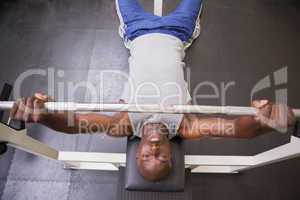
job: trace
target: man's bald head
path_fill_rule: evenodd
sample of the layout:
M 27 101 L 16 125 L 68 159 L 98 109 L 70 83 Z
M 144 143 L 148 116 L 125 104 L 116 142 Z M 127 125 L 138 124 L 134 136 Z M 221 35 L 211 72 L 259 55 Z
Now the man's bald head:
M 143 135 L 137 151 L 137 163 L 140 174 L 146 179 L 150 181 L 157 181 L 162 179 L 166 177 L 170 173 L 171 169 L 171 146 L 169 142 L 168 135 L 168 130 L 163 124 L 159 123 L 152 124 L 147 124 L 143 127 L 142 132 L 143 130 Z

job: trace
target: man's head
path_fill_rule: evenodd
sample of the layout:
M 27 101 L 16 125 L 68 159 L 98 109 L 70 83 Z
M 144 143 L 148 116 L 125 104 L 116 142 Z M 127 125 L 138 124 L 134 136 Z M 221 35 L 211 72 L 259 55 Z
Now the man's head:
M 141 175 L 146 179 L 150 181 L 157 181 L 166 177 L 170 173 L 171 169 L 171 146 L 168 137 L 168 129 L 164 124 L 160 123 L 149 123 L 145 124 L 141 130 L 142 132 L 142 138 L 137 151 L 137 156 L 136 154 L 138 168 Z

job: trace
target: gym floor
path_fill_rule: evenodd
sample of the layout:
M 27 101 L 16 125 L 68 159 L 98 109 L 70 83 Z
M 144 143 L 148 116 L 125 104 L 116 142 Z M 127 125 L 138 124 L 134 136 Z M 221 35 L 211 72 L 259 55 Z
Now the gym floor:
M 59 95 L 58 88 L 63 88 L 66 93 L 70 92 L 68 86 L 73 84 L 89 82 L 100 91 L 104 102 L 117 102 L 121 94 L 125 80 L 120 74 L 111 73 L 101 77 L 102 70 L 114 70 L 128 73 L 128 53 L 118 35 L 118 19 L 115 11 L 114 0 L 0 0 L 0 64 L 2 72 L 0 74 L 0 88 L 6 83 L 13 84 L 20 74 L 30 69 L 49 70 L 48 74 L 54 73 L 54 96 L 56 100 L 64 100 L 86 102 L 94 101 L 84 87 L 77 88 L 75 95 Z M 231 85 L 223 96 L 207 99 L 198 97 L 196 103 L 218 105 L 222 104 L 248 106 L 250 102 L 252 88 L 258 81 L 267 76 L 271 77 L 273 83 L 273 72 L 287 68 L 288 82 L 282 85 L 271 84 L 271 87 L 257 93 L 254 97 L 274 100 L 274 91 L 284 88 L 288 90 L 288 102 L 291 107 L 300 108 L 299 82 L 298 78 L 300 62 L 299 54 L 300 50 L 300 0 L 205 0 L 202 18 L 202 33 L 187 52 L 186 61 L 187 72 L 190 76 L 192 92 L 200 82 L 209 81 L 221 92 L 224 85 Z M 18 150 L 10 149 L 0 160 L 0 200 L 28 200 L 39 199 L 48 200 L 52 199 L 69 200 L 83 199 L 90 200 L 135 199 L 130 194 L 120 195 L 117 172 L 81 171 L 70 171 L 62 169 L 62 164 L 36 157 Z M 188 195 L 178 195 L 176 199 L 231 199 L 270 199 L 274 200 L 281 199 L 296 200 L 300 199 L 299 181 L 300 177 L 300 159 L 296 158 L 269 166 L 262 167 L 234 175 L 208 174 L 193 174 L 187 186 Z M 289 136 L 271 133 L 251 140 L 223 139 L 205 139 L 185 142 L 186 154 L 252 155 L 289 142 Z M 125 152 L 126 139 L 116 139 L 101 135 L 81 135 L 73 136 L 57 133 L 39 125 L 28 125 L 29 134 L 43 142 L 61 150 L 76 151 Z M 49 94 L 47 76 L 35 75 L 23 82 L 21 89 L 22 96 L 29 96 L 38 90 Z M 175 8 L 179 0 L 164 0 L 164 16 Z M 153 0 L 141 0 L 142 4 L 147 11 L 153 12 Z M 211 87 L 198 89 L 192 95 L 211 94 Z M 148 194 L 149 199 L 161 199 L 156 195 Z

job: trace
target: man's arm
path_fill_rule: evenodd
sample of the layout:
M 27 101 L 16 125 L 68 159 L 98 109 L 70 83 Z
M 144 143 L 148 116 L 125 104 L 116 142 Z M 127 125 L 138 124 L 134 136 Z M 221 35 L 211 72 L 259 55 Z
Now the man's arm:
M 45 102 L 49 101 L 49 97 L 45 95 L 40 94 L 36 94 L 32 97 L 24 98 L 20 100 L 15 103 L 10 115 L 12 119 L 19 120 L 29 123 L 39 123 L 44 125 L 52 129 L 57 131 L 71 134 L 80 133 L 94 133 L 105 132 L 109 135 L 118 137 L 127 136 L 131 134 L 131 128 L 128 117 L 127 113 L 116 113 L 111 116 L 102 114 L 94 113 L 82 114 L 78 113 L 66 112 L 45 112 L 45 108 L 44 106 Z M 69 121 L 73 121 L 74 122 L 71 127 Z
M 232 118 L 199 117 L 195 115 L 186 115 L 183 121 L 179 130 L 181 137 L 188 139 L 192 139 L 199 138 L 204 136 L 219 137 L 244 138 L 251 138 L 268 132 L 274 129 L 278 129 L 282 130 L 293 126 L 295 119 L 291 109 L 284 105 L 277 105 L 270 103 L 267 101 L 254 101 L 253 106 L 259 110 L 259 114 L 255 117 L 251 116 L 247 116 Z
M 193 139 L 200 138 L 206 136 L 217 137 L 246 138 L 250 138 L 262 134 L 262 128 L 259 123 L 251 117 L 241 117 L 234 119 L 219 118 L 207 117 L 198 117 L 194 115 L 187 115 L 184 119 L 182 123 L 179 131 L 182 138 L 187 139 Z
M 114 116 L 109 116 L 101 114 L 82 114 L 70 113 L 64 112 L 66 113 L 51 113 L 44 116 L 42 120 L 36 121 L 36 122 L 44 125 L 52 129 L 57 131 L 71 134 L 82 133 L 90 133 L 103 132 L 108 131 L 110 127 L 113 120 Z M 72 127 L 70 124 L 69 126 L 70 121 L 73 121 Z

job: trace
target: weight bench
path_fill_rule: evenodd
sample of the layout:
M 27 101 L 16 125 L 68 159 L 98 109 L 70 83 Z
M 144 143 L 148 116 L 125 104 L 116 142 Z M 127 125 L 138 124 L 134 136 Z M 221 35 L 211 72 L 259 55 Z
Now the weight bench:
M 142 179 L 136 169 L 136 160 L 135 155 L 138 139 L 128 140 L 127 157 L 125 153 L 107 153 L 85 152 L 74 152 L 60 151 L 55 149 L 28 136 L 26 129 L 20 130 L 16 130 L 2 123 L 0 123 L 0 142 L 4 142 L 8 145 L 35 155 L 62 162 L 66 169 L 91 170 L 103 170 L 118 171 L 121 166 L 125 167 L 125 187 L 129 190 L 164 191 L 182 191 L 184 188 L 184 181 L 185 177 L 184 172 L 189 173 L 225 173 L 229 174 L 241 172 L 245 170 L 270 164 L 300 156 L 300 139 L 295 137 L 291 137 L 291 142 L 286 144 L 253 156 L 238 156 L 198 155 L 184 155 L 181 142 L 177 139 L 172 141 L 173 151 L 173 170 L 169 177 L 164 181 L 154 183 L 150 183 Z

